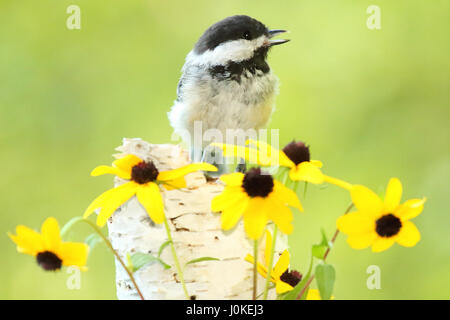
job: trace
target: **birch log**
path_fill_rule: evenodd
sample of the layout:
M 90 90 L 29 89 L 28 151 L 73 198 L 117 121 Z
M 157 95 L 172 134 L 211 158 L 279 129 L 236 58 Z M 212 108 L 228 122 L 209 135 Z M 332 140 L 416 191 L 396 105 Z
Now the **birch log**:
M 211 212 L 210 203 L 212 198 L 220 193 L 224 186 L 220 181 L 208 182 L 201 171 L 186 175 L 187 189 L 168 191 L 161 187 L 165 205 L 165 210 L 180 263 L 184 269 L 184 275 L 188 291 L 193 299 L 251 299 L 252 291 L 252 265 L 244 260 L 245 255 L 253 253 L 252 242 L 247 239 L 242 222 L 229 232 L 223 232 L 220 227 L 220 213 Z M 134 196 L 116 211 L 108 221 L 109 236 L 113 246 L 124 260 L 128 254 L 139 252 L 156 255 L 161 245 L 168 239 L 163 225 L 155 225 Z M 135 273 L 136 280 L 143 294 L 146 299 L 185 299 L 173 261 L 170 248 L 166 247 L 161 256 L 162 260 L 173 267 L 165 270 L 160 263 L 149 263 Z M 160 171 L 173 169 L 189 164 L 189 158 L 187 152 L 178 146 L 166 144 L 162 145 L 151 144 L 139 139 L 124 139 L 123 145 L 116 149 L 121 153 L 114 156 L 119 158 L 127 154 L 133 154 L 144 160 L 152 160 Z M 116 276 L 117 298 L 122 299 L 140 299 L 123 267 L 116 261 Z M 282 250 L 287 249 L 287 239 L 281 235 L 277 241 L 275 261 Z M 221 261 L 205 261 L 184 266 L 187 261 L 204 256 L 219 258 Z M 266 280 L 258 275 L 258 293 L 262 292 Z M 259 259 L 262 263 L 265 241 L 261 241 Z M 116 177 L 115 186 L 125 182 Z M 271 290 L 269 297 L 274 297 L 275 293 Z

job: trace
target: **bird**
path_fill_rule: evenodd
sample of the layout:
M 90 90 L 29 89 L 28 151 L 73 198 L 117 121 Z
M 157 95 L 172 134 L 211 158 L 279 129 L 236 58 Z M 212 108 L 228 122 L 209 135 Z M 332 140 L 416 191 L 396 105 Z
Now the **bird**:
M 275 108 L 275 97 L 278 93 L 278 79 L 272 72 L 267 60 L 268 53 L 271 48 L 289 41 L 285 39 L 271 39 L 287 31 L 280 29 L 270 29 L 261 22 L 247 15 L 235 15 L 226 18 L 210 26 L 201 36 L 186 57 L 185 62 L 181 70 L 182 74 L 177 87 L 177 97 L 168 114 L 169 121 L 174 130 L 189 146 L 191 161 L 204 161 L 219 165 L 216 154 L 217 150 L 205 148 L 212 142 L 223 142 L 227 134 L 227 130 L 237 130 L 244 133 L 250 130 L 258 130 L 264 128 L 268 123 Z M 209 140 L 204 137 L 209 132 Z M 205 135 L 196 138 L 196 134 Z M 201 132 L 195 132 L 200 128 Z

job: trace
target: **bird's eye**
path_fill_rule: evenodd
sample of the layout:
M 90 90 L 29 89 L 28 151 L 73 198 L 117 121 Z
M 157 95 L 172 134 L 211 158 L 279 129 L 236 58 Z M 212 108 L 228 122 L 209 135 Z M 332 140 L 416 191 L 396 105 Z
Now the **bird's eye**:
M 249 31 L 246 31 L 244 32 L 242 37 L 247 40 L 250 40 L 251 39 L 251 35 Z

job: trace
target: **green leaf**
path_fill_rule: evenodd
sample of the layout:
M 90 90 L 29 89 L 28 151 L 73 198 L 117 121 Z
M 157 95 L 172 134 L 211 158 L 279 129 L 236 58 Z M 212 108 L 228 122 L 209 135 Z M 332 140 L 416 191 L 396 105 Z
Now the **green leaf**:
M 285 298 L 287 297 L 286 296 L 291 292 L 289 291 L 278 295 L 277 296 L 276 300 L 289 300 Z M 291 300 L 293 299 L 288 299 Z M 258 296 L 257 298 L 259 298 Z
M 202 257 L 198 258 L 188 261 L 185 265 L 193 264 L 196 263 L 204 261 L 220 261 L 220 259 L 212 257 Z
M 328 247 L 318 244 L 320 245 L 313 245 L 312 248 L 312 252 L 313 256 L 319 259 L 323 260 L 323 259 Z
M 103 241 L 103 239 L 96 233 L 92 233 L 85 239 L 85 243 L 90 247 L 90 250 L 94 250 L 92 249 L 99 243 Z
M 129 267 L 132 272 L 136 272 L 137 271 L 144 266 L 150 263 L 158 262 L 159 263 L 166 269 L 172 268 L 171 267 L 158 257 L 156 257 L 150 254 L 140 253 L 139 252 L 132 255 L 127 254 L 128 267 Z
M 312 246 L 312 255 L 317 258 L 323 261 L 325 253 L 330 246 L 330 244 L 327 239 L 327 237 L 323 228 L 321 230 L 322 238 L 321 242 Z
M 311 257 L 311 259 L 307 274 L 306 275 L 302 277 L 302 281 L 301 281 L 295 286 L 293 290 L 290 291 L 285 295 L 279 298 L 285 300 L 296 300 L 298 296 L 309 279 L 310 278 L 313 264 L 313 257 Z M 302 297 L 302 301 L 303 300 L 307 293 L 309 289 L 307 290 L 306 290 Z
M 166 241 L 162 244 L 161 245 L 158 251 L 158 258 L 160 257 L 163 251 L 166 247 L 172 243 L 172 241 L 168 240 Z
M 328 300 L 331 298 L 333 291 L 335 279 L 335 270 L 333 266 L 329 264 L 319 264 L 315 269 L 315 273 L 316 281 L 320 294 L 322 300 Z

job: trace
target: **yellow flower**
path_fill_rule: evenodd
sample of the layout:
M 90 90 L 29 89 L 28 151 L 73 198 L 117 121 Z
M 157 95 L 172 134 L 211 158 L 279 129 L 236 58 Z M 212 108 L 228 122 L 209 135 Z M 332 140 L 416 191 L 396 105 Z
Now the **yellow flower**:
M 260 168 L 252 168 L 245 174 L 236 172 L 231 174 L 222 175 L 220 179 L 226 184 L 224 191 L 213 199 L 211 205 L 213 211 L 218 212 L 222 212 L 221 217 L 221 222 L 223 230 L 230 230 L 235 226 L 242 216 L 244 221 L 244 228 L 249 238 L 256 240 L 260 238 L 268 221 L 272 220 L 284 234 L 290 234 L 293 230 L 292 222 L 293 218 L 291 210 L 288 206 L 295 207 L 302 211 L 303 209 L 297 195 L 278 181 L 273 179 L 271 175 L 263 173 Z
M 413 247 L 420 239 L 420 233 L 415 225 L 409 220 L 417 216 L 422 212 L 425 201 L 425 199 L 413 199 L 400 204 L 402 193 L 402 186 L 400 181 L 396 178 L 391 178 L 388 184 L 384 201 L 383 201 L 371 190 L 361 185 L 355 185 L 350 189 L 352 201 L 358 211 L 341 216 L 337 221 L 337 228 L 344 233 L 348 235 L 347 241 L 352 248 L 362 249 L 372 245 L 372 251 L 376 252 L 380 252 L 389 248 L 396 242 L 401 245 L 407 247 Z
M 270 280 L 272 282 L 275 284 L 277 294 L 281 294 L 287 292 L 291 290 L 299 283 L 301 279 L 301 275 L 296 271 L 289 271 L 290 257 L 289 253 L 286 249 L 280 256 L 277 262 L 271 271 Z M 267 267 L 269 262 L 271 251 L 272 237 L 269 231 L 266 231 L 266 239 L 265 256 L 264 254 L 265 261 L 265 265 L 258 262 L 257 267 L 258 272 L 266 279 L 268 274 Z M 245 260 L 253 264 L 254 262 L 254 257 L 249 254 L 245 258 Z
M 278 166 L 290 168 L 289 175 L 290 179 L 294 181 L 305 181 L 317 184 L 323 183 L 325 178 L 320 169 L 322 166 L 322 162 L 317 160 L 311 160 L 309 149 L 304 143 L 294 141 L 287 145 L 282 151 L 274 148 L 270 145 L 264 142 L 250 139 L 247 144 L 254 147 L 248 147 L 216 143 L 212 144 L 222 149 L 224 156 L 231 157 L 237 157 L 242 158 L 251 163 L 256 163 L 261 166 Z
M 68 242 L 63 242 L 60 235 L 60 229 L 57 220 L 51 217 L 46 219 L 41 228 L 41 234 L 25 226 L 21 225 L 16 227 L 16 235 L 8 233 L 8 235 L 17 246 L 18 252 L 35 256 L 39 265 L 46 271 L 53 271 L 61 269 L 62 266 L 77 266 L 86 271 L 86 263 L 89 249 L 88 245 L 84 243 Z
M 112 215 L 115 210 L 136 194 L 138 200 L 146 210 L 152 220 L 156 223 L 161 224 L 164 220 L 164 206 L 163 199 L 158 184 L 162 184 L 167 190 L 177 189 L 186 187 L 184 176 L 192 172 L 200 170 L 209 171 L 217 171 L 216 167 L 207 163 L 193 163 L 177 169 L 160 172 L 158 170 L 152 161 L 144 161 L 134 155 L 128 155 L 113 162 L 112 166 L 99 166 L 94 169 L 90 175 L 97 176 L 105 174 L 113 174 L 119 177 L 130 181 L 125 183 L 102 194 L 93 201 L 86 210 L 84 214 L 85 219 L 97 209 L 101 209 L 97 217 L 97 225 L 104 226 L 108 218 Z
M 306 300 L 321 300 L 321 298 L 320 293 L 318 289 L 309 289 L 306 298 Z M 329 299 L 333 300 L 334 298 L 334 296 L 333 296 Z

